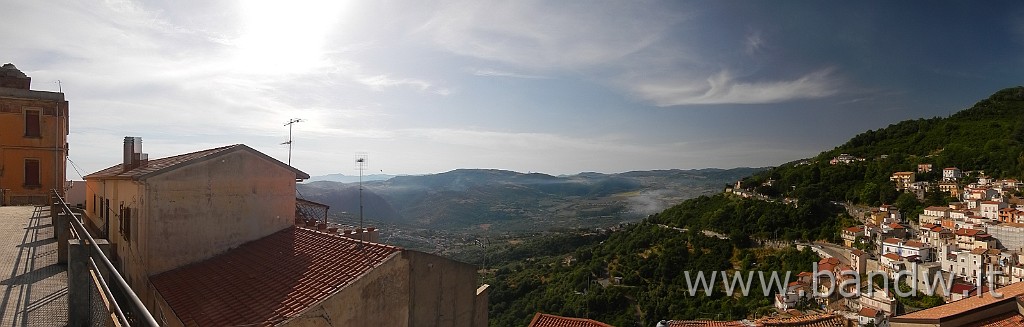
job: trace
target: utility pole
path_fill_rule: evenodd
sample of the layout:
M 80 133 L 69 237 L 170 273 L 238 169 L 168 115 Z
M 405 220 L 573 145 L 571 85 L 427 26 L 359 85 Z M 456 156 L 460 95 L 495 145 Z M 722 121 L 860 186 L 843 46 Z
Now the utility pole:
M 294 118 L 288 121 L 284 126 L 288 126 L 289 130 L 289 136 L 288 141 L 280 144 L 288 144 L 288 160 L 287 162 L 289 166 L 291 166 L 292 144 L 293 143 L 292 136 L 292 125 L 299 122 L 303 121 L 302 119 Z

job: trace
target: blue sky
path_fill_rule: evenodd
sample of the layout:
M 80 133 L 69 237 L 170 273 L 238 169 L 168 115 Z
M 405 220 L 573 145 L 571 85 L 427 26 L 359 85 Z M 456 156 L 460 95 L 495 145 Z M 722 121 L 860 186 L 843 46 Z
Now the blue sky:
M 858 133 L 906 119 L 949 115 L 1005 87 L 1024 85 L 1024 6 L 1012 1 L 969 2 L 679 1 L 266 1 L 79 1 L 65 2 L 0 0 L 0 61 L 13 63 L 33 78 L 33 89 L 56 90 L 59 79 L 71 107 L 70 157 L 85 174 L 118 163 L 123 136 L 141 136 L 151 159 L 239 142 L 286 161 L 288 129 L 282 125 L 291 118 L 305 119 L 294 126 L 293 165 L 313 175 L 333 173 L 355 174 L 354 154 L 368 153 L 371 173 L 402 174 L 436 173 L 461 168 L 491 168 L 559 174 L 657 169 L 777 165 L 830 149 Z

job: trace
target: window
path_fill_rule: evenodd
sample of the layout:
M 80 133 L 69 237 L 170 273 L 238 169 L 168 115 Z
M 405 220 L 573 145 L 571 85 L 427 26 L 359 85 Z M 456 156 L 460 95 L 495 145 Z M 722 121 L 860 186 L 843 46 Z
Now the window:
M 40 126 L 40 110 L 25 110 L 25 137 L 41 137 Z
M 24 186 L 28 188 L 37 188 L 41 186 L 40 181 L 40 164 L 38 159 L 25 159 L 24 166 Z
M 129 242 L 131 241 L 131 208 L 124 206 L 123 201 L 120 206 L 119 215 L 120 227 L 120 231 L 124 239 Z

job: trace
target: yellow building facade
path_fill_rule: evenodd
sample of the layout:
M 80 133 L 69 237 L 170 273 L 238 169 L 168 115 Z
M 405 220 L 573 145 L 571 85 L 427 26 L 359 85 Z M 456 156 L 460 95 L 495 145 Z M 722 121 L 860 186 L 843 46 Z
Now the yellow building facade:
M 54 188 L 63 192 L 65 177 L 65 165 L 67 153 L 68 118 L 68 103 L 61 92 L 37 91 L 31 90 L 31 79 L 10 63 L 0 66 L 0 205 L 47 204 L 50 190 Z

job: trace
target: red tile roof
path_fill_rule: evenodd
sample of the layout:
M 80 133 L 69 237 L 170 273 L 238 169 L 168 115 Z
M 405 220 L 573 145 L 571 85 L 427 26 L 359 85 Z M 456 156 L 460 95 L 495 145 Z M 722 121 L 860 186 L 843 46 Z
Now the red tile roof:
M 151 277 L 151 282 L 180 320 L 186 325 L 211 326 L 274 325 L 297 315 L 316 303 L 323 300 L 400 252 L 400 248 L 374 243 L 364 243 L 340 236 L 292 227 L 240 246 L 212 258 Z
M 852 226 L 854 227 L 850 227 L 843 229 L 846 231 L 853 233 L 859 233 L 863 231 L 863 227 L 859 226 Z
M 574 318 L 545 314 L 537 312 L 528 327 L 613 327 L 613 326 L 600 322 L 588 319 L 580 318 Z
M 1024 316 L 1015 310 L 1010 312 L 1009 312 L 995 316 L 977 323 L 977 326 L 998 327 L 1015 327 L 1024 326 Z
M 955 233 L 960 236 L 974 236 L 980 232 L 980 230 L 971 229 L 959 228 Z
M 143 179 L 149 176 L 171 170 L 190 163 L 217 157 L 217 156 L 241 150 L 245 150 L 249 151 L 287 168 L 294 171 L 297 179 L 308 179 L 309 175 L 247 146 L 243 144 L 231 145 L 163 158 L 149 160 L 147 165 L 124 172 L 122 170 L 123 163 L 86 175 L 82 179 L 131 179 L 136 180 Z
M 865 317 L 869 317 L 873 318 L 877 316 L 879 312 L 875 309 L 868 307 L 864 307 L 859 311 L 859 315 Z
M 926 246 L 924 243 L 915 240 L 911 240 L 904 243 L 905 246 L 917 248 L 922 248 Z
M 828 258 L 823 258 L 819 260 L 818 264 L 821 265 L 828 264 L 834 266 L 839 264 L 840 262 L 838 258 L 830 257 L 826 257 Z
M 787 318 L 779 318 L 775 317 L 763 318 L 756 321 L 757 326 L 771 327 L 780 326 L 795 326 L 818 327 L 845 327 L 847 320 L 841 316 L 830 314 L 814 314 L 797 317 Z
M 997 298 L 987 292 L 983 292 L 981 296 L 971 296 L 960 300 L 935 307 L 918 311 L 893 318 L 890 322 L 911 321 L 921 319 L 942 319 L 970 312 L 973 310 L 980 310 L 984 307 L 998 302 L 1014 300 L 1019 295 L 1024 294 L 1024 282 L 1019 282 L 994 290 L 1004 296 Z M 958 284 L 954 284 L 954 293 L 956 290 Z
M 882 256 L 891 260 L 897 261 L 901 261 L 902 259 L 900 256 L 894 253 L 887 253 Z

